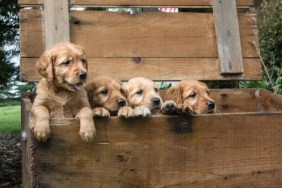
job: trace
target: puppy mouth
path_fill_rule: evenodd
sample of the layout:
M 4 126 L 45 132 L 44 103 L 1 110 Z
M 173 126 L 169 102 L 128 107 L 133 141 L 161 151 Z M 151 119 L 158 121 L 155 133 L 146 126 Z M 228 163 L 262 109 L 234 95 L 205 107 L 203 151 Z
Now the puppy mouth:
M 72 84 L 66 81 L 64 81 L 67 86 L 71 89 L 74 90 L 79 91 L 83 89 L 83 82 L 79 82 L 74 84 Z
M 153 113 L 154 112 L 157 111 L 161 109 L 161 106 L 159 105 L 157 106 L 155 106 L 150 109 Z
M 208 109 L 207 112 L 209 114 L 214 113 L 214 109 Z

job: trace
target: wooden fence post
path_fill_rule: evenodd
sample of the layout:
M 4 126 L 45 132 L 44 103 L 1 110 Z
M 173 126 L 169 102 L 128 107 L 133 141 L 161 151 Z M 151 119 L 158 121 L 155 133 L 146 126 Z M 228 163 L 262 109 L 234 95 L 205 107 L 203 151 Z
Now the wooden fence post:
M 68 0 L 44 0 L 44 9 L 45 19 L 44 17 L 45 23 L 44 22 L 45 26 L 44 25 L 45 31 L 45 49 L 49 49 L 50 48 L 57 43 L 62 42 L 69 42 L 70 40 L 69 18 L 69 11 Z
M 221 74 L 242 74 L 244 71 L 240 37 L 238 20 L 237 11 L 236 0 L 213 0 L 213 11 L 215 22 L 215 27 L 217 40 L 218 52 L 221 69 Z

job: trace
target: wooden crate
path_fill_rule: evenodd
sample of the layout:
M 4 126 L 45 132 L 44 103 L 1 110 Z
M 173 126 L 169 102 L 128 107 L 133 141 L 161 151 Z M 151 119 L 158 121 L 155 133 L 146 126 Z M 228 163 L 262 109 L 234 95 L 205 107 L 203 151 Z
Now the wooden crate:
M 36 142 L 31 132 L 31 108 L 34 94 L 22 94 L 22 129 L 27 133 L 27 139 L 22 141 L 23 157 L 23 187 L 102 187 L 125 188 L 140 187 L 144 188 L 157 187 L 280 187 L 282 183 L 282 104 L 282 97 L 264 90 L 254 89 L 222 89 L 211 91 L 212 96 L 216 101 L 218 110 L 215 114 L 187 116 L 173 116 L 155 115 L 149 118 L 138 118 L 126 120 L 115 117 L 107 119 L 95 118 L 95 125 L 97 129 L 97 137 L 92 143 L 84 143 L 78 135 L 79 125 L 75 119 L 50 119 L 52 137 L 47 143 Z M 21 7 L 37 6 L 41 8 L 45 2 L 44 10 L 40 8 L 32 9 L 21 9 L 20 23 L 21 47 L 21 80 L 31 82 L 38 81 L 40 77 L 35 68 L 35 63 L 44 50 L 60 40 L 69 40 L 85 47 L 89 60 L 89 70 L 91 79 L 101 75 L 109 75 L 125 80 L 135 76 L 145 76 L 158 81 L 190 79 L 209 80 L 256 80 L 261 78 L 261 65 L 257 52 L 250 42 L 258 42 L 256 20 L 255 15 L 244 13 L 237 15 L 235 1 L 201 0 L 197 1 L 187 0 L 145 0 L 141 1 L 117 0 L 72 0 L 69 6 L 104 7 L 154 7 L 213 8 L 215 13 L 179 13 L 141 12 L 137 14 L 116 13 L 101 11 L 68 11 L 68 0 L 19 0 Z M 253 5 L 253 0 L 236 0 L 237 7 L 248 8 Z M 51 29 L 54 25 L 69 25 L 63 35 L 61 30 Z M 223 3 L 228 12 L 218 5 L 219 2 Z

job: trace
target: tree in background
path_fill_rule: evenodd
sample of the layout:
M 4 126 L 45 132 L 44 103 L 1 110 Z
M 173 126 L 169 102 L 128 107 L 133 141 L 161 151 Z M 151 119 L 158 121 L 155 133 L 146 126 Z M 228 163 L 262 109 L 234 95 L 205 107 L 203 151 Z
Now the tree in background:
M 257 14 L 260 45 L 260 52 L 262 56 L 263 60 L 266 65 L 271 81 L 269 79 L 264 71 L 263 81 L 258 81 L 242 82 L 239 84 L 243 87 L 252 87 L 263 88 L 271 90 L 276 92 L 282 95 L 282 0 L 263 0 L 261 4 L 258 7 L 255 12 Z
M 11 62 L 13 57 L 18 56 L 19 52 L 19 18 L 18 14 L 19 10 L 19 7 L 16 0 L 0 0 L 0 88 L 1 90 L 8 86 L 10 82 L 15 80 L 18 72 L 18 68 L 15 64 L 15 62 Z

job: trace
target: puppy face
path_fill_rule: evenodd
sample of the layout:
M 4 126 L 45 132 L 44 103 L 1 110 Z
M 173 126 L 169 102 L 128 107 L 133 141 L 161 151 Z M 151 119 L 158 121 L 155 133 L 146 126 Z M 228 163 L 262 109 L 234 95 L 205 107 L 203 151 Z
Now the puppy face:
M 124 87 L 126 92 L 128 104 L 132 107 L 134 108 L 138 106 L 144 106 L 152 111 L 160 109 L 160 108 L 162 104 L 162 100 L 160 96 L 159 95 L 159 90 L 157 86 L 152 80 L 142 77 L 131 78 Z
M 92 108 L 97 107 L 103 107 L 107 109 L 111 112 L 116 112 L 122 107 L 127 105 L 124 92 L 123 90 L 121 81 L 112 78 L 107 76 L 100 76 L 93 80 L 88 82 L 85 87 L 86 90 L 88 94 L 88 98 Z
M 38 72 L 50 82 L 52 82 L 55 87 L 63 88 L 70 91 L 75 91 L 83 89 L 83 84 L 86 80 L 87 76 L 87 60 L 86 55 L 82 47 L 71 43 L 60 43 L 55 45 L 52 49 L 45 51 L 37 63 Z
M 212 113 L 215 111 L 215 104 L 214 100 L 210 98 L 209 94 L 209 90 L 206 84 L 202 82 L 194 80 L 184 80 L 182 81 L 181 81 L 177 84 L 169 89 L 167 93 L 165 98 L 168 99 L 172 100 L 176 102 L 176 104 L 182 104 L 191 106 L 193 110 L 193 113 L 199 114 Z

